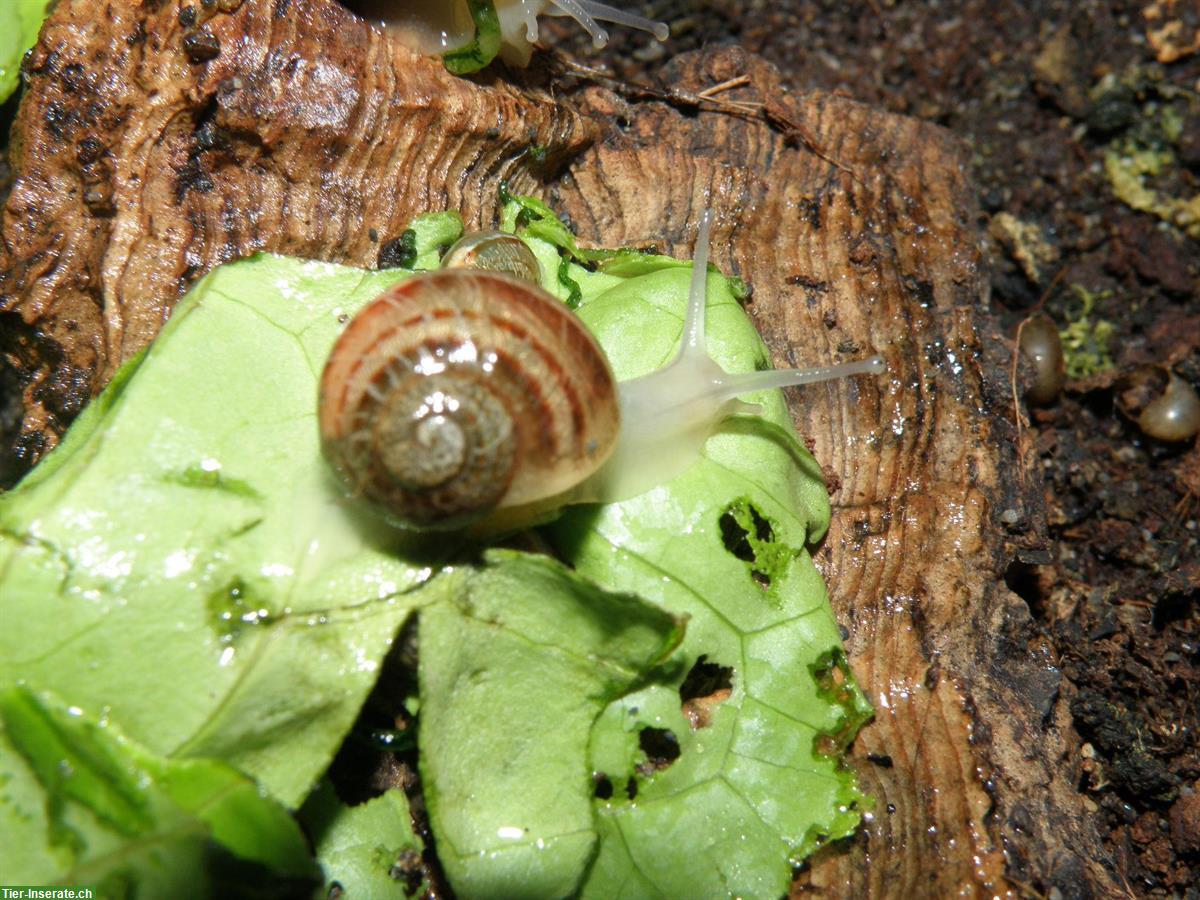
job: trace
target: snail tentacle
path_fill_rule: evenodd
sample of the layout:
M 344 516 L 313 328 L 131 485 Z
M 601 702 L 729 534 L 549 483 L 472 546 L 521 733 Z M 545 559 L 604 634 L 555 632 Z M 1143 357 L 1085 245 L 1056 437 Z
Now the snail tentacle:
M 812 383 L 861 374 L 881 374 L 887 370 L 882 356 L 826 367 L 730 373 L 708 355 L 705 332 L 711 211 L 707 209 L 701 217 L 695 246 L 689 294 L 679 350 L 671 362 L 655 372 L 618 384 L 622 424 L 616 449 L 606 465 L 579 492 L 581 499 L 611 501 L 632 498 L 682 473 L 701 456 L 705 442 L 725 419 L 737 413 L 760 414 L 760 407 L 737 399 L 742 395 L 769 389 Z
M 666 41 L 670 35 L 670 28 L 666 23 L 658 22 L 594 0 L 550 0 L 555 5 L 567 9 L 568 2 L 584 11 L 593 20 L 609 22 L 652 34 L 658 41 Z

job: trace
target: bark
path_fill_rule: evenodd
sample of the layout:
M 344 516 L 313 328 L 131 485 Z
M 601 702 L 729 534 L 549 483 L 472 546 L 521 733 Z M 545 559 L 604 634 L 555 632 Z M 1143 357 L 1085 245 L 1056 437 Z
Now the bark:
M 729 97 L 765 103 L 766 115 L 733 115 L 685 102 L 628 102 L 601 88 L 550 93 L 527 73 L 514 88 L 499 74 L 464 81 L 413 55 L 327 1 L 243 2 L 235 11 L 187 26 L 176 3 L 110 3 L 111 23 L 98 25 L 93 0 L 62 1 L 27 66 L 32 81 L 16 125 L 12 157 L 15 181 L 4 212 L 0 269 L 1 353 L 23 392 L 23 416 L 8 435 L 10 474 L 37 459 L 122 362 L 149 342 L 186 287 L 214 265 L 261 249 L 368 266 L 414 214 L 447 207 L 461 210 L 470 226 L 491 222 L 502 180 L 567 212 L 586 243 L 655 246 L 688 256 L 702 208 L 715 209 L 715 262 L 753 286 L 750 310 L 780 365 L 806 365 L 882 352 L 890 375 L 791 391 L 794 422 L 825 466 L 836 514 L 818 555 L 857 675 L 877 709 L 856 742 L 852 761 L 877 803 L 858 839 L 822 852 L 800 876 L 796 889 L 834 896 L 912 897 L 1058 890 L 1065 896 L 1121 896 L 1121 883 L 1075 784 L 1076 745 L 1052 656 L 1004 576 L 1013 561 L 1037 562 L 1044 525 L 1033 458 L 1017 430 L 1009 380 L 1010 348 L 993 331 L 966 151 L 943 130 L 828 95 L 788 98 L 767 64 L 733 49 L 675 60 L 662 75 L 680 98 L 739 75 L 750 81 Z

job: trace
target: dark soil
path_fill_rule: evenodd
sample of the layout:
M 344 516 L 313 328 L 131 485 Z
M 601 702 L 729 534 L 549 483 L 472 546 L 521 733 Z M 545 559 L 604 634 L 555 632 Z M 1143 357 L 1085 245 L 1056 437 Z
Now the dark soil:
M 912 2 L 876 0 L 866 3 L 667 0 L 644 5 L 644 13 L 673 23 L 669 47 L 614 29 L 614 45 L 600 57 L 565 28 L 558 35 L 577 57 L 605 63 L 621 78 L 650 82 L 662 56 L 710 44 L 737 42 L 778 65 L 792 91 L 826 90 L 941 124 L 970 146 L 989 242 L 993 310 L 1012 336 L 1021 321 L 1040 311 L 1079 336 L 1075 372 L 1056 402 L 1031 412 L 1030 430 L 1044 478 L 1050 564 L 1012 566 L 1008 580 L 1055 646 L 1076 728 L 1083 739 L 1077 762 L 1081 790 L 1106 825 L 1110 854 L 1135 890 L 1148 895 L 1200 896 L 1200 449 L 1194 439 L 1168 445 L 1147 436 L 1119 409 L 1129 378 L 1147 378 L 1146 366 L 1163 367 L 1200 389 L 1200 224 L 1168 209 L 1139 211 L 1117 196 L 1105 161 L 1154 156 L 1156 172 L 1132 181 L 1156 192 L 1158 205 L 1200 197 L 1200 52 L 1160 63 L 1142 9 L 1183 19 L 1176 44 L 1187 45 L 1200 21 L 1196 3 L 1107 0 Z
M 1081 745 L 1079 786 L 1107 827 L 1108 850 L 1133 886 L 1144 894 L 1200 897 L 1200 508 L 1200 449 L 1194 439 L 1169 445 L 1152 439 L 1118 409 L 1126 377 L 1147 365 L 1165 367 L 1200 389 L 1200 199 L 1189 214 L 1166 206 L 1200 196 L 1200 52 L 1159 63 L 1142 7 L 1198 10 L 1186 0 L 1099 0 L 915 2 L 871 0 L 867 3 L 657 0 L 640 10 L 674 25 L 669 45 L 613 29 L 613 43 L 600 57 L 565 25 L 554 25 L 558 46 L 627 80 L 650 83 L 664 56 L 708 44 L 739 43 L 775 63 L 794 92 L 822 89 L 943 125 L 970 146 L 989 237 L 993 309 L 1012 335 L 1021 321 L 1039 310 L 1080 337 L 1078 350 L 1067 355 L 1082 369 L 1053 404 L 1032 412 L 1028 425 L 1044 477 L 1050 564 L 1012 566 L 1008 583 L 1028 603 L 1034 620 L 1055 646 Z M 1135 209 L 1116 195 L 1105 159 L 1147 159 L 1156 172 L 1134 183 L 1150 188 L 1162 214 Z M 1184 19 L 1179 42 L 1184 44 L 1198 22 Z M 7 170 L 0 155 L 0 198 L 6 194 Z M 2 108 L 5 134 L 15 105 Z

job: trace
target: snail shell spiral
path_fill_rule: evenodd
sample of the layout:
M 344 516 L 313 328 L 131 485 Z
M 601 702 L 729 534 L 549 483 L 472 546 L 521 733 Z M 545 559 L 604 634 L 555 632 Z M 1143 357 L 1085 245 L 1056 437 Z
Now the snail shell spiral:
M 541 267 L 537 258 L 524 241 L 514 235 L 498 231 L 480 231 L 466 234 L 449 247 L 441 261 L 441 268 L 468 268 L 504 272 L 535 284 L 541 284 Z
M 458 528 L 498 508 L 529 505 L 569 491 L 605 462 L 617 441 L 619 418 L 616 385 L 604 353 L 582 323 L 557 299 L 532 284 L 500 272 L 448 269 L 415 276 L 394 286 L 357 314 L 337 341 L 321 378 L 319 419 L 323 451 L 353 495 L 367 498 L 395 523 L 418 528 Z

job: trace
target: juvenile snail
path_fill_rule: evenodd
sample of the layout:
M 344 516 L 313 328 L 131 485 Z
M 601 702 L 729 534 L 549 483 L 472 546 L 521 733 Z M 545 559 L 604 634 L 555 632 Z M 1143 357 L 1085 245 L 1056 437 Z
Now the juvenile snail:
M 353 494 L 371 500 L 393 523 L 416 528 L 455 528 L 486 518 L 484 530 L 507 530 L 538 521 L 565 504 L 627 500 L 675 477 L 697 460 L 708 437 L 727 416 L 758 409 L 737 399 L 741 394 L 859 374 L 880 374 L 887 369 L 880 357 L 823 368 L 726 373 L 706 352 L 704 330 L 709 224 L 706 212 L 698 233 L 682 346 L 672 363 L 647 375 L 616 384 L 605 355 L 583 323 L 557 299 L 535 285 L 500 272 L 445 269 L 412 277 L 384 293 L 354 317 L 335 345 L 321 380 L 319 424 L 324 453 Z
M 1200 432 L 1200 398 L 1189 383 L 1169 370 L 1159 366 L 1142 366 L 1123 376 L 1116 383 L 1115 403 L 1121 412 L 1136 423 L 1143 433 L 1157 440 L 1168 442 L 1187 441 Z
M 1019 348 L 1033 363 L 1035 375 L 1034 380 L 1026 392 L 1026 398 L 1030 404 L 1038 406 L 1049 405 L 1059 396 L 1066 379 L 1061 340 L 1057 329 L 1047 316 L 1040 314 L 1026 320 L 1019 330 Z
M 603 47 L 608 41 L 608 33 L 599 25 L 600 21 L 611 22 L 653 34 L 661 42 L 670 37 L 668 26 L 592 0 L 495 0 L 494 4 L 501 32 L 500 56 L 506 63 L 527 66 L 539 34 L 538 15 L 567 16 L 575 20 L 591 35 L 594 46 Z M 475 38 L 476 26 L 467 0 L 348 0 L 347 4 L 366 18 L 384 25 L 406 43 L 424 53 L 441 54 L 462 48 Z
M 508 273 L 524 281 L 541 284 L 541 266 L 536 256 L 522 240 L 514 235 L 498 231 L 482 231 L 467 234 L 451 245 L 441 260 L 442 269 L 467 268 Z

